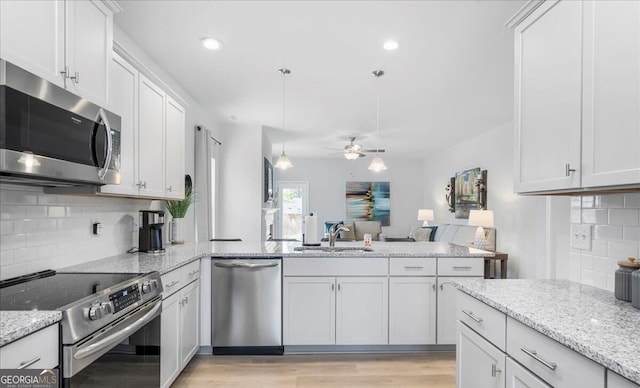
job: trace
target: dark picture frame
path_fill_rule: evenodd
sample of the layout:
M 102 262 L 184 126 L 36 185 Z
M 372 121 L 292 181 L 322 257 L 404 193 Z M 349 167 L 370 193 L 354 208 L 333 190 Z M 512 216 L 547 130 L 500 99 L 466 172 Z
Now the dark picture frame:
M 263 198 L 264 196 L 264 202 L 268 201 L 273 200 L 274 190 L 274 184 L 273 167 L 270 161 L 266 158 L 264 158 L 264 193 Z
M 475 183 L 477 178 L 481 177 L 481 168 L 478 167 L 460 172 L 455 174 L 455 184 L 454 188 L 455 198 L 455 218 L 469 219 L 470 210 L 478 210 L 478 191 Z

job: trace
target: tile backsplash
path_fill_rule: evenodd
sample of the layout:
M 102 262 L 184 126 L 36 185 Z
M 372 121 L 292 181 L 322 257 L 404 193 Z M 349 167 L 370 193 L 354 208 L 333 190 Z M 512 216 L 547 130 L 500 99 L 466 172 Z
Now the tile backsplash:
M 44 194 L 42 188 L 1 184 L 0 189 L 0 280 L 49 268 L 54 269 L 123 253 L 138 244 L 137 218 L 139 210 L 155 208 L 160 205 L 149 200 L 87 196 L 55 195 Z M 103 226 L 102 234 L 98 236 L 91 235 L 92 222 L 100 222 Z
M 577 224 L 588 225 L 591 229 L 592 238 L 590 250 L 571 248 L 569 273 L 570 279 L 613 291 L 614 287 L 614 274 L 618 267 L 617 262 L 628 257 L 640 258 L 640 193 L 592 195 L 571 198 L 571 222 L 572 226 Z

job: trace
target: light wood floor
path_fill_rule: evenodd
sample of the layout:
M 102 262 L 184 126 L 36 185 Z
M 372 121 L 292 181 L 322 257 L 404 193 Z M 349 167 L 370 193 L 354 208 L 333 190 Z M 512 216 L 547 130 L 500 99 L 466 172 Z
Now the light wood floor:
M 295 387 L 318 388 L 346 387 L 350 388 L 365 387 L 402 387 L 455 388 L 455 352 L 439 352 L 415 354 L 372 354 L 318 355 L 252 356 L 196 356 L 185 369 L 173 385 L 174 388 L 193 387 L 231 387 L 238 388 L 253 387 L 268 388 L 272 387 L 291 388 Z

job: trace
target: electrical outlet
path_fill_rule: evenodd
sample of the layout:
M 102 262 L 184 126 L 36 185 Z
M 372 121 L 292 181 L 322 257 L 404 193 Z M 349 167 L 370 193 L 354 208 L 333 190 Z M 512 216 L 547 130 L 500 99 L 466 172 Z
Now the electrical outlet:
M 96 220 L 92 220 L 91 223 L 91 230 L 92 236 L 97 236 L 101 235 L 103 230 L 103 226 L 101 222 Z
M 572 225 L 571 228 L 571 244 L 570 244 L 572 248 L 587 250 L 591 250 L 591 240 L 592 242 L 591 225 Z

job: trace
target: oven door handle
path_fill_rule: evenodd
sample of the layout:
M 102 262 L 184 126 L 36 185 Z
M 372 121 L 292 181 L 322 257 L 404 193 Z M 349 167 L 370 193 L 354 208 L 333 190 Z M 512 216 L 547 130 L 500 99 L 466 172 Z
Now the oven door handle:
M 78 360 L 89 356 L 104 349 L 120 342 L 135 332 L 140 328 L 150 322 L 160 312 L 163 303 L 159 300 L 151 307 L 148 308 L 151 309 L 142 316 L 126 327 L 117 331 L 117 332 L 102 339 L 96 341 L 80 348 L 73 354 L 73 357 Z

